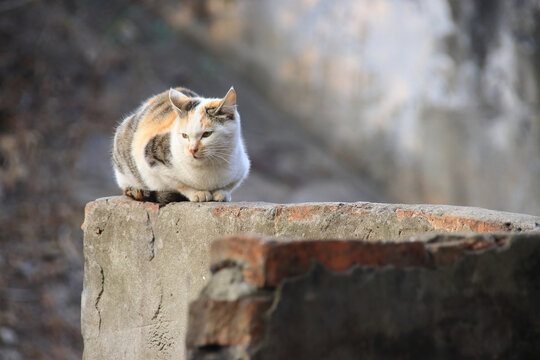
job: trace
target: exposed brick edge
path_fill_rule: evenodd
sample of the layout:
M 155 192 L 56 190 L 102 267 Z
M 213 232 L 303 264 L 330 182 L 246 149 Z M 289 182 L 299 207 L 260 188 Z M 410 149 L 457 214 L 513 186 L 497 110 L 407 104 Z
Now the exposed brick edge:
M 380 266 L 391 265 L 399 267 L 418 266 L 427 268 L 430 264 L 429 257 L 422 243 L 417 242 L 385 244 L 334 240 L 325 240 L 309 242 L 301 241 L 286 244 L 278 244 L 270 248 L 264 266 L 264 280 L 263 287 L 276 287 L 283 279 L 304 274 L 308 271 L 314 259 L 321 263 L 331 271 L 345 271 L 354 265 L 369 266 Z
M 478 238 L 464 238 L 443 243 L 428 244 L 418 241 L 388 243 L 353 240 L 313 240 L 289 241 L 246 235 L 239 235 L 221 238 L 211 245 L 210 258 L 211 267 L 213 272 L 232 264 L 239 266 L 242 270 L 245 282 L 261 288 L 273 288 L 286 278 L 300 276 L 308 271 L 314 259 L 333 271 L 344 271 L 354 265 L 380 267 L 390 265 L 398 267 L 414 267 L 433 268 L 439 266 L 452 264 L 468 251 L 481 250 L 500 245 L 495 242 Z
M 207 299 L 196 300 L 190 304 L 189 313 L 189 329 L 186 339 L 186 343 L 187 347 L 218 346 L 245 345 L 259 342 L 263 334 L 264 322 L 264 315 L 273 302 L 271 297 L 252 296 L 234 301 L 222 301 Z
M 468 252 L 475 251 L 479 251 L 495 247 L 505 246 L 505 242 L 500 242 L 469 238 L 468 238 L 441 243 L 426 244 L 426 248 L 430 255 L 431 261 L 434 267 L 450 265 L 454 263 L 464 256 Z
M 432 265 L 429 255 L 422 242 L 394 243 L 379 243 L 359 241 L 335 240 L 326 240 L 280 241 L 276 239 L 262 238 L 246 235 L 221 238 L 213 243 L 211 249 L 211 265 L 214 272 L 225 266 L 234 263 L 241 266 L 246 283 L 255 285 L 261 288 L 274 288 L 285 278 L 302 275 L 308 271 L 314 258 L 332 271 L 343 271 L 354 265 L 371 266 L 380 266 L 391 265 L 401 267 L 415 266 L 420 267 L 428 267 Z
M 210 262 L 212 273 L 232 264 L 240 266 L 246 283 L 260 285 L 264 284 L 264 266 L 269 248 L 268 244 L 274 240 L 264 241 L 263 237 L 256 237 L 248 235 L 238 235 L 236 236 L 224 237 L 212 243 L 210 251 Z
M 413 210 L 401 209 L 396 209 L 395 212 L 398 219 L 414 217 L 420 217 L 426 220 L 435 230 L 456 231 L 460 231 L 467 230 L 479 233 L 503 231 L 508 231 L 511 224 L 504 225 L 504 223 L 496 222 L 491 222 L 480 220 L 467 218 L 448 214 L 440 215 Z

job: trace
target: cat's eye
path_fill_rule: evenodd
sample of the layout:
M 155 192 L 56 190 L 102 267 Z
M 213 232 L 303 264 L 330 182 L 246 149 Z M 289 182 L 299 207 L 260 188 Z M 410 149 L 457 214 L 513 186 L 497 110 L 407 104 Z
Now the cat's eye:
M 181 134 L 184 139 L 188 139 L 190 137 L 185 133 L 183 133 Z
M 213 132 L 211 131 L 207 131 L 202 134 L 202 138 L 206 138 L 210 136 L 210 134 L 211 136 Z

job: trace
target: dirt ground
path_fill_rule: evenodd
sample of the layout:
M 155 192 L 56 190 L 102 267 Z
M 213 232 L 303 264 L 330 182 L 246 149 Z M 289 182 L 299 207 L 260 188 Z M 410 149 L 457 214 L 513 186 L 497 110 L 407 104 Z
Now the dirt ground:
M 85 203 L 99 197 L 120 194 L 113 179 L 109 153 L 115 125 L 144 99 L 155 93 L 176 85 L 182 85 L 208 96 L 223 96 L 232 84 L 236 88 L 245 138 L 252 163 L 252 173 L 246 182 L 233 196 L 233 200 L 283 202 L 326 201 L 386 201 L 377 188 L 341 165 L 289 121 L 285 109 L 279 109 L 260 96 L 257 91 L 214 58 L 178 34 L 141 2 L 109 1 L 7 1 L 0 3 L 0 359 L 80 359 L 83 347 L 80 331 L 80 296 L 83 273 L 82 234 L 80 230 Z

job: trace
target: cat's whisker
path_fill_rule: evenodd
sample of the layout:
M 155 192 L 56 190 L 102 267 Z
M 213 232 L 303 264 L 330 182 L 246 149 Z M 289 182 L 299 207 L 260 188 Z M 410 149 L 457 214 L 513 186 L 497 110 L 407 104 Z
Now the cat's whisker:
M 214 154 L 216 153 L 212 154 L 212 156 L 217 157 L 223 160 L 228 162 L 230 161 L 229 157 L 219 154 Z
M 208 151 L 208 154 L 216 154 L 226 156 L 231 156 L 231 153 L 230 152 L 220 151 Z
M 222 156 L 218 154 L 214 154 L 212 155 L 216 158 L 218 158 L 228 163 L 230 163 L 230 159 L 226 157 Z
M 208 158 L 214 160 L 220 160 L 226 162 L 228 164 L 230 164 L 230 160 L 215 154 L 211 154 L 213 155 L 209 155 Z
M 220 150 L 212 148 L 211 149 L 207 149 L 202 153 L 207 154 L 216 154 L 230 157 L 232 154 L 230 151 Z

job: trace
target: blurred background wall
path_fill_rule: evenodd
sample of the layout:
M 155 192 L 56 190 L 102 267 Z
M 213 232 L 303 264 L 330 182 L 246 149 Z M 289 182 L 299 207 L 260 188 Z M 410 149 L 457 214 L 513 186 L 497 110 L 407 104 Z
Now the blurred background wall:
M 6 0 L 0 2 L 0 359 L 80 359 L 82 350 L 79 320 L 83 265 L 81 222 L 85 203 L 99 197 L 120 194 L 113 180 L 110 158 L 111 140 L 116 124 L 147 97 L 175 85 L 184 85 L 206 96 L 223 96 L 232 84 L 237 91 L 244 135 L 252 162 L 251 176 L 233 196 L 234 200 L 284 202 L 319 201 L 379 201 L 471 205 L 540 215 L 540 121 L 539 117 L 540 51 L 540 5 L 535 0 L 263 0 L 251 1 L 229 0 Z
M 298 0 L 267 0 L 255 1 L 207 0 L 203 1 L 173 2 L 163 12 L 168 21 L 217 53 L 226 56 L 228 62 L 244 73 L 266 94 L 320 141 L 322 147 L 382 184 L 386 192 L 396 201 L 449 203 L 539 214 L 540 210 L 540 116 L 538 111 L 540 76 L 540 3 L 535 0 L 512 1 L 492 0 Z

